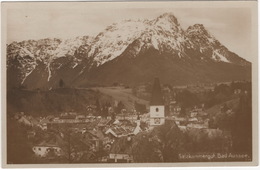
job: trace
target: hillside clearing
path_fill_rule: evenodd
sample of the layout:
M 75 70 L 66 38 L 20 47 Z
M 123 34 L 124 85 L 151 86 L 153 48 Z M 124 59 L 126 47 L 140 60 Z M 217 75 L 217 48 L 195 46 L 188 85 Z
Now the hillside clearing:
M 110 96 L 117 101 L 122 101 L 124 105 L 125 105 L 127 110 L 132 110 L 134 107 L 134 102 L 135 102 L 146 105 L 147 108 L 149 103 L 149 102 L 145 100 L 139 98 L 133 95 L 131 89 L 127 89 L 122 87 L 95 87 L 90 89 L 95 90 L 101 91 L 100 92 Z

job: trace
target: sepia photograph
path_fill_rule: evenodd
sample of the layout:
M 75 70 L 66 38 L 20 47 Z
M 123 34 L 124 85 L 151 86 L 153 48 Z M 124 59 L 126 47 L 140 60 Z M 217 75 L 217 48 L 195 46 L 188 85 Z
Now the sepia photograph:
M 164 2 L 2 2 L 2 121 L 2 167 L 81 167 L 124 166 L 128 167 L 157 166 L 243 166 L 258 165 L 258 95 L 257 15 L 257 1 L 252 1 L 168 1 Z

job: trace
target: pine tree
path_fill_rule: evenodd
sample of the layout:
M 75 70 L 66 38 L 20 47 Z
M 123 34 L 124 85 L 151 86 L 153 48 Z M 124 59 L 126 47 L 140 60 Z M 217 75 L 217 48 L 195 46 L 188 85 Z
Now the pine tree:
M 64 83 L 63 79 L 60 79 L 59 83 L 59 87 L 62 88 L 64 87 Z
M 239 106 L 235 114 L 235 115 L 232 132 L 233 136 L 233 148 L 235 152 L 240 152 L 245 153 L 245 152 L 251 155 L 252 153 L 252 98 L 251 94 L 242 94 L 240 98 L 239 105 Z
M 125 108 L 125 107 L 122 101 L 120 101 L 117 106 L 116 108 L 116 112 L 117 114 L 121 113 L 121 110 Z
M 101 109 L 99 99 L 97 97 L 96 104 L 96 113 L 97 115 L 101 115 Z

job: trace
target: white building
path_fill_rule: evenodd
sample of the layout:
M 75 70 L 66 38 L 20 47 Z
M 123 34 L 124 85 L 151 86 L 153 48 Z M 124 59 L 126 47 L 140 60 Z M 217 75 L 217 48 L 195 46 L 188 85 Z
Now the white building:
M 51 142 L 47 142 L 43 141 L 43 142 L 37 145 L 33 146 L 33 148 L 32 149 L 36 156 L 42 157 L 46 157 L 49 154 L 53 154 L 53 156 L 61 156 L 62 149 L 61 151 L 61 149 L 58 145 L 58 144 Z
M 155 78 L 154 84 L 153 87 L 152 95 L 150 105 L 150 128 L 161 125 L 165 123 L 165 109 L 162 92 L 161 93 L 161 88 L 160 83 L 158 78 Z
M 141 123 L 139 115 L 138 116 L 138 117 L 136 121 L 137 124 L 133 132 L 134 135 L 136 135 L 140 132 L 142 131 L 141 126 L 140 128 Z

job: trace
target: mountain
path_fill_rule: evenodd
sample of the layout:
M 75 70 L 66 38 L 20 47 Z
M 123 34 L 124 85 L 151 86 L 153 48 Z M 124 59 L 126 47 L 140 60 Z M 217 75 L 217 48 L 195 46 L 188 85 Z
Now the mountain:
M 234 64 L 243 65 L 248 65 L 249 63 L 234 53 L 229 51 L 226 47 L 221 44 L 217 39 L 208 32 L 202 24 L 195 24 L 195 25 L 188 27 L 188 28 L 185 33 L 189 40 L 191 41 L 192 47 L 195 51 L 199 51 L 201 53 L 205 54 L 213 59 L 217 61 L 221 61 Z M 204 57 L 200 58 L 203 59 L 203 58 Z
M 85 36 L 67 40 L 55 39 L 31 40 L 19 42 L 13 42 L 7 46 L 7 79 L 8 87 L 17 87 L 22 85 L 28 88 L 56 88 L 60 79 L 64 80 L 65 84 L 69 86 L 74 86 L 83 87 L 91 85 L 110 85 L 115 82 L 119 82 L 132 85 L 153 80 L 155 76 L 160 77 L 162 82 L 174 84 L 187 84 L 201 82 L 216 82 L 223 81 L 251 79 L 251 63 L 240 57 L 236 54 L 230 51 L 213 36 L 206 29 L 202 24 L 196 24 L 190 27 L 186 30 L 183 29 L 174 15 L 170 13 L 165 13 L 152 20 L 126 20 L 111 25 L 94 37 Z
M 33 40 L 24 41 L 20 42 L 13 42 L 7 46 L 7 83 L 12 86 L 16 87 L 23 84 L 28 84 L 30 88 L 31 83 L 33 88 L 42 87 L 49 83 L 51 85 L 51 79 L 55 73 L 61 71 L 68 66 L 73 69 L 84 59 L 88 49 L 88 44 L 92 41 L 92 37 L 85 36 L 81 37 L 77 37 L 73 39 L 62 40 L 60 39 L 42 39 L 37 41 Z

